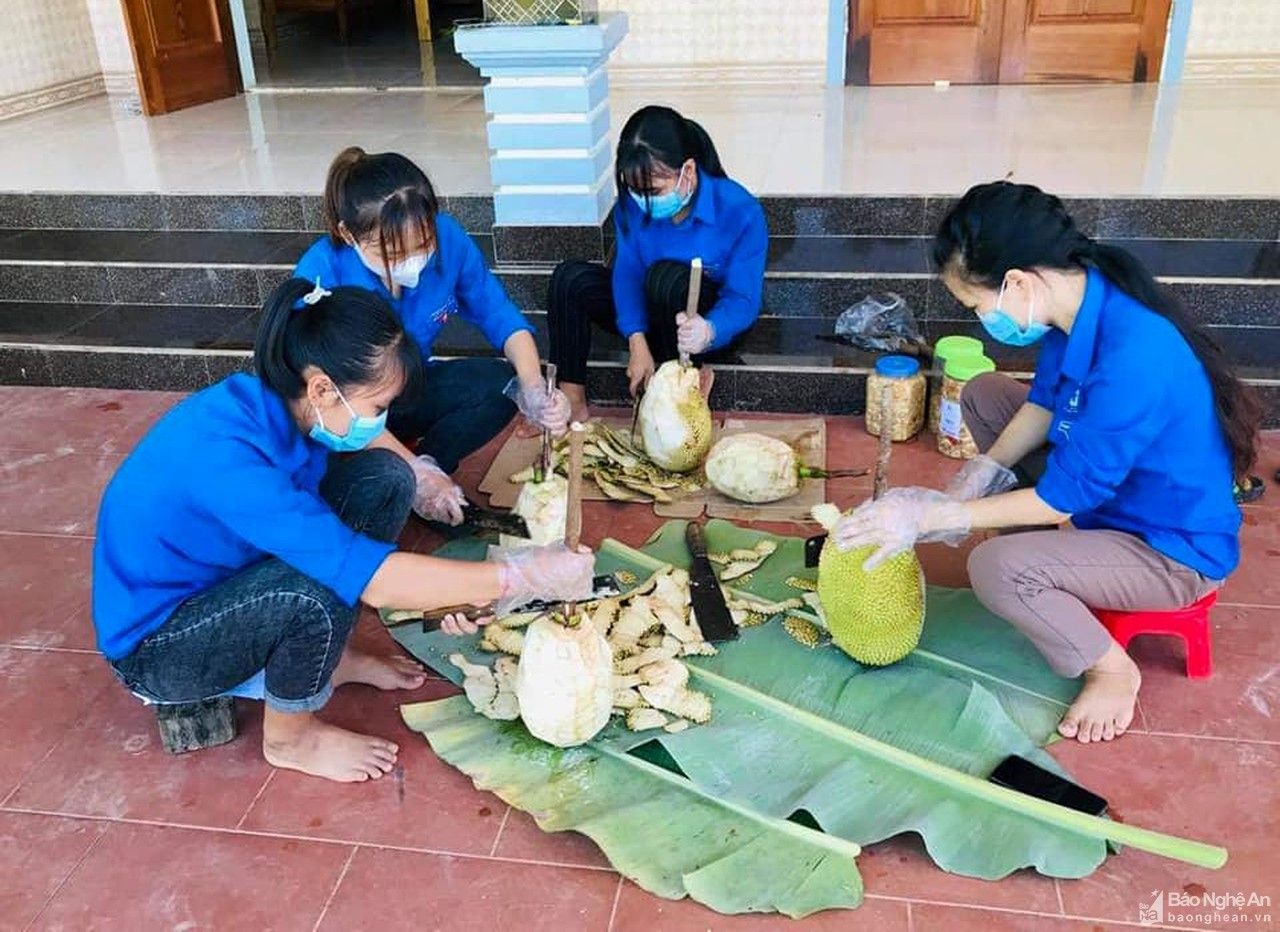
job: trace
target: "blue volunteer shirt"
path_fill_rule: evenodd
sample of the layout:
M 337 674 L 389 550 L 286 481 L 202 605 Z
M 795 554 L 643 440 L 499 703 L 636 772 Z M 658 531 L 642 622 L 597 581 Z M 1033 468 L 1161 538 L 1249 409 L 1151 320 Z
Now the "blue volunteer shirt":
M 1048 468 L 1036 488 L 1042 500 L 1058 511 L 1072 515 L 1073 524 L 1080 529 L 1111 529 L 1135 534 L 1157 551 L 1216 580 L 1224 579 L 1238 564 L 1241 513 L 1234 500 L 1231 454 L 1216 414 L 1213 394 L 1205 369 L 1174 325 L 1119 289 L 1095 269 L 1089 269 L 1084 298 L 1069 336 L 1054 328 L 1044 339 L 1028 401 L 1052 412 Z
M 679 225 L 669 220 L 650 220 L 631 196 L 624 192 L 615 205 L 616 255 L 611 279 L 618 329 L 625 338 L 647 330 L 645 280 L 648 267 L 660 260 L 688 261 L 701 256 L 705 276 L 719 287 L 718 300 L 706 316 L 715 330 L 710 350 L 720 349 L 753 324 L 760 313 L 769 236 L 761 203 L 737 182 L 700 172 L 698 189 L 688 216 Z
M 294 275 L 329 288 L 336 286 L 358 286 L 378 293 L 388 301 L 420 348 L 424 359 L 429 359 L 436 336 L 454 314 L 478 327 L 492 346 L 499 350 L 516 331 L 534 331 L 485 264 L 482 253 L 456 220 L 441 212 L 436 217 L 437 247 L 414 288 L 401 288 L 401 298 L 394 299 L 380 277 L 368 269 L 352 246 L 335 243 L 327 236 L 315 242 L 299 260 Z
M 155 425 L 117 471 L 104 494 L 98 517 L 92 584 L 93 615 L 99 649 L 112 661 L 128 656 L 146 636 L 161 626 L 182 601 L 271 556 L 327 587 L 349 605 L 354 605 L 378 568 L 395 547 L 352 531 L 317 493 L 326 469 L 329 451 L 300 432 L 281 398 L 254 376 L 239 373 L 184 400 Z

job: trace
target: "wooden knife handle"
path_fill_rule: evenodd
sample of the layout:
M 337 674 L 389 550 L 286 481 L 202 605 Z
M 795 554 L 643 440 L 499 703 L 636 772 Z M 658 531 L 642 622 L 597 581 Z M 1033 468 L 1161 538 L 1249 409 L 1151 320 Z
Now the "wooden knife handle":
M 691 555 L 696 558 L 707 556 L 707 548 L 704 529 L 700 523 L 691 520 L 686 527 L 686 542 Z
M 572 551 L 576 551 L 580 543 L 582 528 L 582 493 L 583 471 L 583 452 L 585 433 L 584 425 L 576 421 L 571 425 L 569 441 L 568 486 L 566 520 L 565 545 Z
M 694 257 L 691 263 L 689 285 L 685 312 L 687 316 L 692 317 L 698 315 L 703 268 L 701 257 Z M 690 357 L 684 353 L 680 353 L 680 365 L 687 367 L 690 363 Z

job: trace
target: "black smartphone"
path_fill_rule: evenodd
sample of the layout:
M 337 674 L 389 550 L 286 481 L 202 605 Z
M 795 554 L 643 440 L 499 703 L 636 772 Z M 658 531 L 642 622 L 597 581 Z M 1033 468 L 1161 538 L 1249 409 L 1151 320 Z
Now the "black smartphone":
M 1044 800 L 1091 815 L 1101 815 L 1107 808 L 1106 800 L 1090 791 L 1019 756 L 1011 755 L 1003 760 L 988 778 L 990 782 Z

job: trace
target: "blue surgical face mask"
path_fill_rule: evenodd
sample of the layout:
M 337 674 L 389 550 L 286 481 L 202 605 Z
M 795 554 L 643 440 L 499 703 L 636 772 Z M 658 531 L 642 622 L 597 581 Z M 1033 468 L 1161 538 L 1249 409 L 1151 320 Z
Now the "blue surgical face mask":
M 672 190 L 663 195 L 641 194 L 629 189 L 630 195 L 642 210 L 655 220 L 669 220 L 682 211 L 690 202 L 695 191 L 692 185 L 686 193 L 680 193 L 680 183 L 684 176 L 683 166 Z
M 1012 346 L 1023 347 L 1036 343 L 1045 336 L 1049 329 L 1049 325 L 1035 320 L 1034 295 L 1030 300 L 1027 325 L 1024 330 L 1001 308 L 1006 284 L 1002 282 L 996 305 L 991 311 L 980 316 L 980 322 L 991 337 L 1001 343 Z
M 338 396 L 351 415 L 350 425 L 345 435 L 339 436 L 328 429 L 324 424 L 319 409 L 315 409 L 317 421 L 309 433 L 310 437 L 334 452 L 354 452 L 365 449 L 385 428 L 387 417 L 386 411 L 375 417 L 357 415 L 340 391 L 335 386 Z

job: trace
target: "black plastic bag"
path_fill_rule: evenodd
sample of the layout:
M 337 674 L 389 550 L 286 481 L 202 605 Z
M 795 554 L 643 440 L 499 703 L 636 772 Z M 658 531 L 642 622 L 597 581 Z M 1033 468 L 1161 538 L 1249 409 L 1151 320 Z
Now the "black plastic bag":
M 904 298 L 893 292 L 871 294 L 842 312 L 834 324 L 835 340 L 867 351 L 905 353 L 912 355 L 927 353 L 927 344 L 920 331 L 913 313 Z

